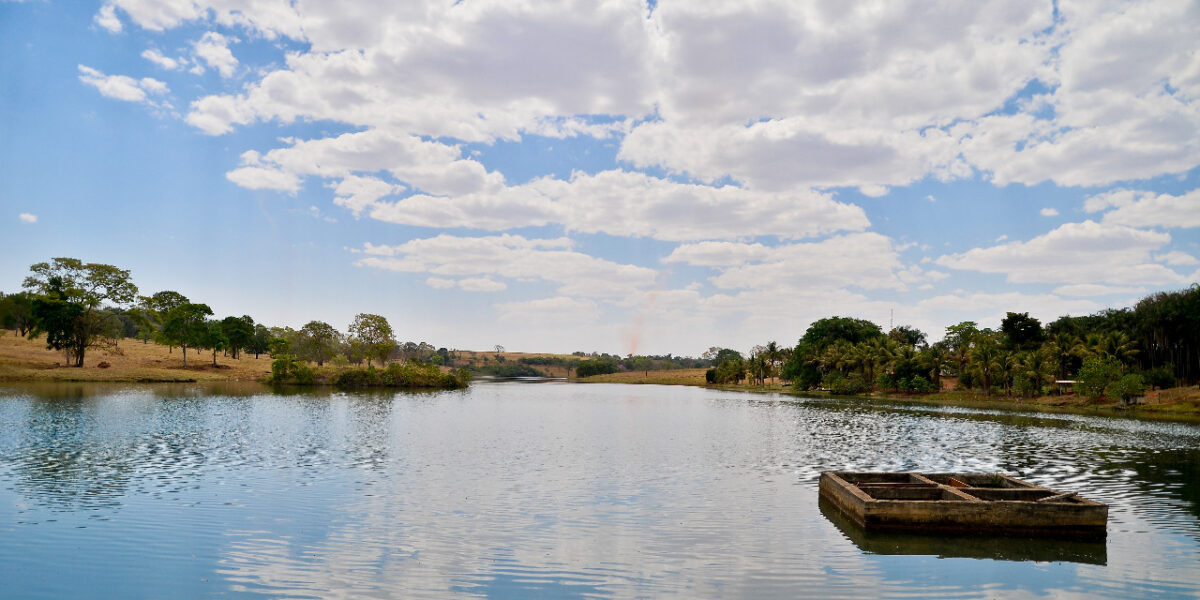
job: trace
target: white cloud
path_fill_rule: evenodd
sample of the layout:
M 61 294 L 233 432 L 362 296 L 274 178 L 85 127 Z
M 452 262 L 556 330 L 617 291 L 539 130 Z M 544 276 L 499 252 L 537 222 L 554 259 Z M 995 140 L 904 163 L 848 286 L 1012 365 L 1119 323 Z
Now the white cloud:
M 458 277 L 500 277 L 513 280 L 534 282 L 541 281 L 557 284 L 560 295 L 594 298 L 620 298 L 653 286 L 657 275 L 654 270 L 636 266 L 616 263 L 571 250 L 571 242 L 567 239 L 527 239 L 521 236 L 459 237 L 443 234 L 432 238 L 412 240 L 403 244 L 391 246 L 366 244 L 362 252 L 368 256 L 358 260 L 357 265 L 400 272 L 424 273 L 441 278 Z M 489 285 L 477 281 L 466 285 L 478 288 Z
M 219 33 L 209 31 L 193 44 L 194 51 L 198 57 L 202 59 L 211 67 L 217 70 L 221 77 L 229 78 L 233 75 L 238 63 L 228 46 L 230 41 L 235 41 Z
M 549 298 L 526 301 L 501 303 L 496 306 L 503 320 L 524 324 L 535 323 L 542 325 L 548 323 L 577 325 L 595 322 L 598 318 L 600 306 L 592 300 L 557 296 Z
M 1181 251 L 1172 251 L 1154 256 L 1154 260 L 1165 263 L 1172 266 L 1187 266 L 1200 264 L 1200 260 L 1191 255 Z
M 38 216 L 30 213 L 19 213 L 19 219 L 22 223 L 31 224 L 38 222 Z
M 120 33 L 123 28 L 122 23 L 115 13 L 114 6 L 110 4 L 104 4 L 94 17 L 94 22 L 105 29 L 112 33 Z
M 1045 207 L 1047 208 L 1042 208 L 1039 212 L 1040 215 L 1046 217 L 1051 217 L 1058 216 L 1060 212 L 1056 209 L 1051 207 Z
M 78 65 L 80 81 L 97 89 L 103 96 L 124 101 L 144 103 L 154 106 L 158 105 L 149 99 L 147 94 L 162 95 L 169 92 L 167 85 L 161 81 L 151 78 L 143 78 L 139 80 L 123 75 L 107 75 L 95 69 L 82 65 Z
M 1073 284 L 1054 288 L 1053 293 L 1061 296 L 1082 297 L 1105 296 L 1119 294 L 1140 294 L 1145 292 L 1146 288 L 1141 287 L 1113 286 L 1093 284 Z
M 479 292 L 490 292 L 501 291 L 507 289 L 506 283 L 496 281 L 484 276 L 480 278 L 465 278 L 457 282 L 458 287 L 466 291 Z
M 1187 228 L 1200 227 L 1200 189 L 1193 190 L 1178 196 L 1144 191 L 1120 189 L 1091 196 L 1085 202 L 1085 210 L 1089 212 L 1109 211 L 1103 215 L 1102 222 L 1137 227 Z
M 426 284 L 431 287 L 437 289 L 451 289 L 457 286 L 457 281 L 453 279 L 434 277 L 430 277 L 426 279 Z
M 898 249 L 890 238 L 876 233 L 860 233 L 837 236 L 814 243 L 787 244 L 771 247 L 756 244 L 704 242 L 678 246 L 663 262 L 718 268 L 719 273 L 710 280 L 719 289 L 745 289 L 757 291 L 799 289 L 824 290 L 848 288 L 904 290 L 908 284 L 944 278 L 946 274 L 939 272 L 927 273 L 918 266 L 902 264 Z
M 939 265 L 955 269 L 1004 274 L 1010 283 L 1106 284 L 1125 285 L 1164 285 L 1185 283 L 1185 277 L 1151 260 L 1151 254 L 1171 241 L 1169 234 L 1087 221 L 1082 223 L 1067 223 L 1048 233 L 1025 242 L 1015 241 L 987 248 L 976 248 L 964 253 L 941 256 L 935 262 Z
M 141 53 L 141 57 L 153 63 L 166 70 L 176 70 L 182 67 L 181 61 L 164 56 L 158 49 L 146 49 Z

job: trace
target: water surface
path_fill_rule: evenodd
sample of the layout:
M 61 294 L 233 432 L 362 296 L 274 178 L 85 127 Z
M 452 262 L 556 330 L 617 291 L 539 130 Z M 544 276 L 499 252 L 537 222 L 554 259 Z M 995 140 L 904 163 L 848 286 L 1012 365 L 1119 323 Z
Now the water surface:
M 1013 415 L 987 411 L 753 395 L 679 387 L 562 384 L 476 383 L 469 390 L 428 394 L 272 393 L 253 386 L 10 386 L 0 391 L 0 596 L 19 598 L 293 598 L 368 597 L 615 598 L 645 597 L 1198 598 L 1200 587 L 1200 426 L 1080 416 Z M 817 500 L 817 474 L 826 469 L 1005 472 L 1043 485 L 1077 491 L 1111 506 L 1107 541 L 1102 543 L 1020 539 L 864 534 Z

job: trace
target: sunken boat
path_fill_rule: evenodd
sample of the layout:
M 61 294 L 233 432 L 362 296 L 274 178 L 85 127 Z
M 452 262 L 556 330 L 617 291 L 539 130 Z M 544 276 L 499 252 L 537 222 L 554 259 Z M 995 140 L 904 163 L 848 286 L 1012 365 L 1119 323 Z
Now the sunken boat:
M 1036 485 L 1002 474 L 839 472 L 826 471 L 821 474 L 819 483 L 820 495 L 834 505 L 858 525 L 868 530 L 964 531 L 1019 535 L 1101 538 L 1106 534 L 1108 506 L 1082 497 L 1074 492 L 1064 492 Z

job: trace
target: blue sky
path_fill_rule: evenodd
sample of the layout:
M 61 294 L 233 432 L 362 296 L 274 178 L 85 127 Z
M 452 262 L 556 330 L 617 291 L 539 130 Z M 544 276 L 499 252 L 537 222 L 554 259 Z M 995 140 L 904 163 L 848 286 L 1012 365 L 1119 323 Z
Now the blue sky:
M 1188 287 L 1200 272 L 1200 7 L 1170 2 L 821 3 L 771 2 L 537 2 L 323 2 L 271 0 L 117 0 L 101 3 L 0 0 L 0 291 L 16 291 L 30 264 L 63 255 L 127 267 L 144 294 L 171 288 L 210 305 L 219 316 L 248 313 L 260 322 L 298 327 L 315 318 L 344 329 L 359 311 L 386 315 L 401 338 L 457 348 L 698 354 L 712 344 L 744 349 L 771 340 L 792 344 L 812 320 L 836 314 L 918 326 L 937 340 L 946 326 L 969 318 L 994 327 L 1007 310 L 1047 319 L 1129 304 L 1152 291 Z

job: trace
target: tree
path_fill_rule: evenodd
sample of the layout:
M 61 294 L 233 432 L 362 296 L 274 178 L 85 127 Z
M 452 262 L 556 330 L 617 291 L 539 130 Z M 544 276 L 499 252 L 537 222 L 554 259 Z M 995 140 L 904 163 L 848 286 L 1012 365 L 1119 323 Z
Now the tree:
M 53 317 L 63 336 L 57 340 L 74 360 L 76 367 L 83 367 L 85 350 L 98 344 L 106 332 L 112 330 L 114 314 L 101 310 L 105 302 L 120 306 L 133 302 L 137 293 L 137 288 L 130 279 L 130 272 L 111 265 L 95 263 L 84 263 L 78 259 L 59 257 L 48 262 L 36 263 L 29 268 L 33 274 L 24 279 L 23 287 L 44 296 L 55 295 L 54 301 L 77 307 L 69 310 L 58 308 L 53 310 Z M 61 319 L 68 316 L 72 317 L 69 324 Z
M 980 334 L 974 338 L 969 353 L 971 366 L 980 378 L 986 396 L 991 396 L 993 378 L 996 373 L 1000 355 L 1000 349 L 992 336 Z
M 33 296 L 27 292 L 18 293 L 0 296 L 0 325 L 5 329 L 14 329 L 20 337 L 25 337 L 34 326 L 33 305 Z
M 654 364 L 650 358 L 640 355 L 632 358 L 632 366 L 634 370 L 643 371 L 644 375 L 648 377 L 648 372 Z
M 324 362 L 333 358 L 341 347 L 342 335 L 330 324 L 320 321 L 311 321 L 299 330 L 297 353 L 303 359 L 316 362 L 318 366 L 323 366 Z
M 271 338 L 270 330 L 265 326 L 261 324 L 257 324 L 254 328 L 253 336 L 250 343 L 246 348 L 247 351 L 255 353 L 255 360 L 259 358 L 260 354 L 265 353 L 269 351 L 269 345 Z
M 381 364 L 386 362 L 387 358 L 396 346 L 393 331 L 385 317 L 373 314 L 359 313 L 355 318 L 348 330 L 353 341 L 361 347 L 369 367 L 371 358 L 378 358 Z
M 1043 384 L 1052 379 L 1056 362 L 1051 345 L 1047 344 L 1041 348 L 1023 353 L 1020 361 L 1022 375 L 1029 380 L 1032 385 L 1032 395 L 1036 396 L 1042 394 Z
M 1008 348 L 1016 351 L 1032 349 L 1040 345 L 1044 338 L 1041 324 L 1038 319 L 1030 317 L 1028 312 L 1022 313 L 1008 312 L 1001 324 L 1001 330 L 1005 335 Z
M 164 317 L 162 332 L 162 336 L 172 344 L 180 346 L 183 353 L 183 363 L 186 368 L 186 351 L 188 347 L 199 348 L 205 347 L 204 342 L 209 333 L 207 318 L 213 314 L 211 309 L 207 305 L 188 302 L 172 308 Z
M 188 298 L 175 291 L 165 290 L 156 293 L 150 296 L 139 296 L 137 309 L 138 313 L 149 325 L 147 335 L 142 336 L 144 343 L 149 337 L 149 329 L 153 329 L 159 343 L 167 344 L 170 351 L 176 345 L 162 335 L 162 326 L 168 313 L 173 309 L 189 302 Z
M 916 348 L 922 348 L 927 346 L 927 338 L 925 333 L 913 327 L 905 325 L 901 325 L 894 328 L 888 332 L 888 337 L 903 345 L 910 346 Z
M 203 330 L 199 331 L 199 335 L 196 341 L 196 348 L 212 349 L 212 366 L 217 366 L 217 352 L 229 347 L 229 341 L 224 332 L 221 322 L 213 320 L 206 323 Z
M 981 332 L 974 321 L 963 321 L 956 325 L 948 326 L 943 340 L 947 345 L 950 353 L 955 360 L 958 368 L 957 375 L 962 376 L 966 371 L 966 366 L 969 359 L 969 353 L 973 339 Z
M 227 343 L 227 347 L 230 351 L 232 358 L 240 359 L 240 349 L 247 349 L 253 344 L 255 331 L 254 321 L 249 315 L 239 317 L 228 316 L 220 322 L 221 331 Z

